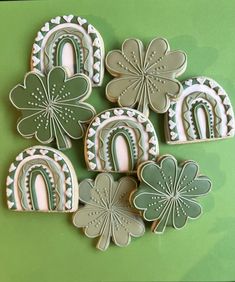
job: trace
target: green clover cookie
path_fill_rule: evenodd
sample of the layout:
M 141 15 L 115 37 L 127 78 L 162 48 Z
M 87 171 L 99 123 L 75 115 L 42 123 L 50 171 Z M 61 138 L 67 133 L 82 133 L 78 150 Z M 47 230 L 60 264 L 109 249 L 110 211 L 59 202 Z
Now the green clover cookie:
M 30 72 L 26 74 L 23 85 L 19 84 L 13 88 L 10 94 L 10 99 L 13 105 L 22 112 L 22 116 L 17 125 L 17 129 L 22 136 L 29 138 L 35 136 L 38 141 L 46 144 L 51 142 L 55 138 L 59 149 L 66 149 L 71 147 L 71 142 L 69 138 L 76 139 L 82 138 L 84 134 L 83 123 L 87 123 L 93 118 L 95 111 L 91 105 L 83 102 L 91 94 L 91 83 L 89 78 L 83 74 L 77 74 L 69 79 L 66 72 L 62 67 L 55 67 L 50 71 L 46 77 L 38 72 Z
M 175 99 L 179 96 L 182 90 L 181 83 L 175 79 L 177 77 L 185 71 L 187 63 L 186 54 L 181 51 L 169 51 L 169 45 L 166 39 L 156 38 L 151 41 L 146 50 L 145 49 L 142 42 L 137 39 L 126 39 L 122 45 L 122 50 L 116 50 L 110 51 L 106 57 L 106 66 L 111 75 L 117 77 L 109 82 L 106 88 L 106 97 L 112 102 L 117 102 L 122 107 L 137 107 L 138 110 L 148 116 L 149 114 L 149 108 L 158 113 L 163 113 L 167 111 L 170 105 L 170 100 Z
M 80 200 L 86 205 L 79 209 L 74 215 L 73 222 L 76 227 L 83 228 L 86 236 L 91 238 L 100 237 L 96 247 L 104 252 L 107 249 L 110 243 L 110 239 L 112 238 L 115 244 L 121 247 L 127 246 L 131 240 L 131 236 L 138 237 L 142 236 L 145 231 L 145 226 L 138 211 L 134 208 L 130 206 L 129 199 L 130 193 L 136 189 L 137 183 L 135 179 L 131 177 L 123 177 L 117 183 L 113 178 L 111 174 L 107 173 L 100 173 L 94 181 L 89 179 L 82 181 L 79 186 L 79 194 Z
M 157 163 L 150 161 L 144 163 L 139 167 L 138 174 L 140 181 L 140 185 L 137 190 L 133 193 L 131 197 L 136 208 L 142 210 L 144 219 L 148 221 L 153 221 L 152 229 L 156 233 L 163 233 L 167 225 L 178 229 L 182 228 L 186 223 L 188 218 L 195 218 L 199 217 L 202 211 L 201 206 L 197 203 L 196 198 L 207 194 L 211 188 L 211 181 L 205 176 L 199 176 L 198 174 L 199 168 L 197 163 L 193 161 L 187 161 L 179 165 L 174 157 L 169 155 L 161 157 Z

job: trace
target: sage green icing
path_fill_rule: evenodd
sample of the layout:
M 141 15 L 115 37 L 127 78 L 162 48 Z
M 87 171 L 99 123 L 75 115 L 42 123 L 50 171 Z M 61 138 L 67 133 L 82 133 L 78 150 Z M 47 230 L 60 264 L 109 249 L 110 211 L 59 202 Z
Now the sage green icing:
M 85 235 L 91 238 L 99 237 L 99 240 L 97 244 L 97 248 L 104 251 L 109 247 L 111 237 L 115 244 L 121 247 L 127 246 L 131 240 L 131 236 L 136 237 L 142 236 L 144 234 L 145 230 L 144 224 L 137 210 L 130 205 L 129 200 L 130 193 L 136 188 L 137 184 L 136 180 L 131 177 L 123 177 L 118 181 L 114 181 L 112 175 L 107 173 L 102 173 L 97 175 L 96 179 L 94 181 L 86 179 L 79 184 L 79 191 L 82 190 L 82 196 L 81 201 L 84 201 L 85 206 L 81 208 L 74 214 L 73 221 L 74 225 L 79 228 L 84 228 Z M 89 189 L 85 189 L 85 187 L 89 187 Z
M 173 156 L 167 155 L 160 158 L 158 162 L 146 162 L 139 168 L 138 175 L 140 182 L 140 184 L 137 190 L 132 196 L 132 200 L 135 207 L 143 212 L 144 219 L 148 221 L 153 221 L 152 229 L 156 233 L 163 233 L 165 229 L 168 225 L 178 229 L 182 228 L 186 223 L 188 218 L 195 218 L 199 217 L 202 211 L 200 206 L 195 199 L 206 194 L 211 190 L 211 182 L 208 177 L 198 175 L 199 168 L 197 163 L 193 161 L 188 161 L 178 165 L 177 161 Z
M 41 146 L 36 146 L 26 149 L 17 156 L 15 162 L 12 163 L 9 170 L 9 174 L 7 178 L 7 192 L 8 208 L 15 210 L 38 211 L 42 210 L 38 208 L 38 200 L 35 191 L 35 180 L 38 174 L 42 175 L 44 179 L 47 191 L 47 195 L 48 211 L 64 211 L 73 209 L 75 184 L 73 179 L 75 173 L 70 165 L 68 165 L 62 153 L 54 149 L 52 151 L 49 147 Z M 15 193 L 17 193 L 19 197 L 20 203 L 17 203 L 15 197 Z M 17 176 L 16 175 L 16 170 L 19 170 Z M 70 201 L 71 207 L 67 206 Z M 17 187 L 18 191 L 15 191 L 15 186 Z M 23 165 L 20 164 L 24 161 Z
M 93 118 L 95 111 L 92 106 L 83 101 L 91 94 L 91 86 L 90 79 L 83 74 L 77 74 L 69 79 L 65 70 L 61 67 L 54 67 L 46 77 L 36 72 L 29 72 L 25 77 L 23 85 L 20 84 L 14 87 L 10 94 L 10 99 L 13 105 L 22 112 L 22 116 L 17 124 L 17 128 L 20 134 L 25 137 L 35 137 L 40 143 L 51 143 L 55 137 L 58 148 L 62 150 L 71 147 L 70 138 L 75 139 L 82 138 L 84 134 L 83 123 L 87 123 Z
M 118 102 L 119 106 L 124 107 L 137 107 L 138 110 L 148 117 L 149 113 L 149 108 L 158 113 L 163 113 L 167 111 L 170 105 L 170 100 L 176 98 L 180 95 L 182 88 L 181 83 L 175 79 L 177 77 L 184 72 L 187 63 L 186 54 L 181 51 L 169 51 L 170 49 L 167 40 L 160 38 L 154 38 L 149 44 L 146 50 L 145 49 L 142 42 L 137 39 L 126 39 L 122 45 L 122 50 L 115 50 L 108 53 L 106 57 L 106 66 L 111 75 L 118 77 L 109 82 L 106 88 L 106 97 L 112 102 Z

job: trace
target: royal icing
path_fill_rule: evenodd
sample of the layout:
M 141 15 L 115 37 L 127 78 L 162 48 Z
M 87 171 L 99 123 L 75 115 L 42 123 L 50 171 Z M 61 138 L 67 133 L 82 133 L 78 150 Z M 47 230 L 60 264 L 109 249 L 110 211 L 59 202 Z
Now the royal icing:
M 104 171 L 135 172 L 139 163 L 148 160 L 155 160 L 159 150 L 158 147 L 158 140 L 152 123 L 141 113 L 136 110 L 125 108 L 115 108 L 105 111 L 96 116 L 89 125 L 85 139 L 85 156 L 87 167 L 91 170 Z
M 50 143 L 55 137 L 58 149 L 66 149 L 71 147 L 70 138 L 75 139 L 83 138 L 84 132 L 83 124 L 88 122 L 94 117 L 95 111 L 92 106 L 83 101 L 91 94 L 91 83 L 89 78 L 83 74 L 77 74 L 69 79 L 65 70 L 61 67 L 55 67 L 49 71 L 48 76 L 43 76 L 36 72 L 30 72 L 26 74 L 23 85 L 19 84 L 13 88 L 10 94 L 10 100 L 15 107 L 21 111 L 22 115 L 21 119 L 17 122 L 17 129 L 22 136 L 29 138 L 35 136 L 38 141 L 45 144 Z
M 88 23 L 86 19 L 72 15 L 58 16 L 45 23 L 45 24 L 38 33 L 34 42 L 31 61 L 32 70 L 37 70 L 46 74 L 55 66 L 62 66 L 69 69 L 69 74 L 72 75 L 78 73 L 84 73 L 91 79 L 93 86 L 100 86 L 102 83 L 104 71 L 104 47 L 103 40 L 99 32 L 92 25 Z
M 7 205 L 9 209 L 19 211 L 32 211 L 55 212 L 71 212 L 76 210 L 78 206 L 78 187 L 76 175 L 73 166 L 67 157 L 59 151 L 45 146 L 35 146 L 25 150 L 18 155 L 15 160 L 10 166 L 6 182 Z
M 123 177 L 118 181 L 114 181 L 112 175 L 107 173 L 102 173 L 97 176 L 95 180 L 86 179 L 79 184 L 79 188 L 80 200 L 86 205 L 81 208 L 74 214 L 73 221 L 74 225 L 79 228 L 84 228 L 85 236 L 92 238 L 99 237 L 99 240 L 97 244 L 97 248 L 104 251 L 109 247 L 111 237 L 115 244 L 121 247 L 128 246 L 131 240 L 131 236 L 135 237 L 139 237 L 143 235 L 145 231 L 144 224 L 137 210 L 130 205 L 129 198 L 131 192 L 136 189 L 137 183 L 135 179 L 131 177 Z
M 234 121 L 234 113 L 228 96 L 224 89 L 215 81 L 206 77 L 194 77 L 183 82 L 183 87 L 184 89 L 178 101 L 172 101 L 169 109 L 166 115 L 165 125 L 166 129 L 166 136 L 167 142 L 171 144 L 192 142 L 212 140 L 234 136 L 234 130 L 235 126 Z
M 137 39 L 128 39 L 123 42 L 121 51 L 115 50 L 108 53 L 106 57 L 106 65 L 107 69 L 113 76 L 117 77 L 109 82 L 106 87 L 106 97 L 112 102 L 117 102 L 122 107 L 137 107 L 138 110 L 148 117 L 149 113 L 149 108 L 158 113 L 163 113 L 167 111 L 170 105 L 170 100 L 177 98 L 180 94 L 182 89 L 181 83 L 175 79 L 177 77 L 185 71 L 187 62 L 185 53 L 181 51 L 170 51 L 169 45 L 166 39 L 156 38 L 151 41 L 146 50 L 145 49 L 142 42 Z
M 211 182 L 208 177 L 198 175 L 199 168 L 197 163 L 193 161 L 187 161 L 178 165 L 177 161 L 173 156 L 167 155 L 162 157 L 156 162 L 144 162 L 138 169 L 138 176 L 140 181 L 140 185 L 135 193 L 133 193 L 131 198 L 135 207 L 143 212 L 144 219 L 148 221 L 153 221 L 152 229 L 156 233 L 163 233 L 167 225 L 178 229 L 182 228 L 186 223 L 188 218 L 195 218 L 199 217 L 202 211 L 201 207 L 195 199 L 206 194 L 211 190 Z

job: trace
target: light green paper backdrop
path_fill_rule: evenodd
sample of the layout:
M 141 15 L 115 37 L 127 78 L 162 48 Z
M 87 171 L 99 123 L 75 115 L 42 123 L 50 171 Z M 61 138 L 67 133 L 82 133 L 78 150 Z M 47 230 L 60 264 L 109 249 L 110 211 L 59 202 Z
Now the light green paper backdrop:
M 0 36 L 1 40 L 0 69 L 0 126 L 1 130 L 0 167 L 1 198 L 0 205 L 0 282 L 7 282 L 55 282 L 134 281 L 229 281 L 235 281 L 235 139 L 197 144 L 172 146 L 164 144 L 163 125 L 163 117 L 152 113 L 151 117 L 159 137 L 161 154 L 170 153 L 182 160 L 193 159 L 199 162 L 201 171 L 212 178 L 213 184 L 213 191 L 200 202 L 204 208 L 204 214 L 199 220 L 191 221 L 182 231 L 168 230 L 161 236 L 153 235 L 147 226 L 147 234 L 142 238 L 133 240 L 128 248 L 119 248 L 112 245 L 107 252 L 103 253 L 94 248 L 95 241 L 87 238 L 71 224 L 71 215 L 63 214 L 20 213 L 8 211 L 5 202 L 5 179 L 9 165 L 20 151 L 33 144 L 37 144 L 36 140 L 26 140 L 16 133 L 16 121 L 19 115 L 9 102 L 8 97 L 9 90 L 16 84 L 22 81 L 24 75 L 29 69 L 30 52 L 35 35 L 44 22 L 57 15 L 76 14 L 86 18 L 99 30 L 104 39 L 106 51 L 120 47 L 123 40 L 129 37 L 138 37 L 146 43 L 156 36 L 162 36 L 169 40 L 171 48 L 185 50 L 188 56 L 188 67 L 181 79 L 196 75 L 205 75 L 213 78 L 223 86 L 229 94 L 232 102 L 235 107 L 235 1 L 190 0 L 176 1 L 143 1 L 121 0 L 116 1 L 94 0 L 81 0 L 72 2 L 67 1 L 17 2 L 0 2 Z M 72 149 L 65 153 L 73 160 L 79 180 L 96 174 L 87 172 L 83 157 L 82 141 L 74 141 Z M 89 100 L 96 108 L 97 112 L 114 106 L 105 99 L 104 91 L 105 85 L 111 78 L 107 73 L 102 87 L 94 90 Z

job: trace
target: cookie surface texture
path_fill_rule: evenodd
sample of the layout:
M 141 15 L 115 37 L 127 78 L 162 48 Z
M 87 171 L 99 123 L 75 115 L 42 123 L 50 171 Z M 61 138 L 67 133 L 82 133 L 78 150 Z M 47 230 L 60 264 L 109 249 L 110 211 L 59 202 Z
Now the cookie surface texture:
M 165 130 L 167 143 L 172 144 L 205 141 L 220 139 L 234 136 L 234 130 L 235 126 L 233 109 L 228 96 L 224 89 L 215 81 L 206 77 L 194 77 L 196 78 L 191 78 L 183 82 L 184 89 L 178 101 L 172 101 L 169 109 L 165 116 Z
M 141 41 L 137 39 L 126 39 L 122 45 L 122 50 L 114 50 L 109 52 L 106 57 L 106 67 L 110 74 L 116 77 L 107 84 L 106 89 L 106 97 L 112 102 L 118 102 L 119 106 L 135 108 L 148 117 L 150 109 L 158 113 L 163 113 L 167 111 L 170 105 L 170 100 L 178 98 L 182 90 L 181 84 L 176 78 L 184 72 L 186 68 L 187 62 L 186 54 L 181 51 L 170 51 L 169 44 L 166 39 L 160 38 L 156 38 L 151 41 L 146 49 Z
M 105 111 L 96 116 L 89 125 L 85 139 L 85 159 L 89 170 L 104 171 L 109 172 L 113 171 L 120 172 L 135 172 L 139 163 L 149 160 L 155 160 L 159 152 L 158 141 L 153 125 L 144 115 L 136 110 L 125 108 L 115 108 Z
M 144 219 L 148 221 L 153 221 L 152 230 L 156 233 L 163 233 L 167 225 L 178 229 L 184 227 L 187 222 L 188 218 L 196 219 L 202 214 L 202 209 L 200 205 L 196 200 L 197 198 L 206 194 L 211 190 L 211 182 L 208 177 L 198 175 L 199 169 L 197 162 L 189 161 L 179 164 L 173 156 L 167 155 L 159 158 L 157 162 L 144 162 L 138 169 L 138 176 L 140 181 L 140 185 L 136 191 L 132 194 L 131 199 L 135 207 L 143 212 Z
M 65 67 L 69 70 L 69 74 L 72 75 L 78 73 L 85 73 L 91 80 L 93 86 L 100 86 L 102 83 L 104 71 L 104 45 L 103 40 L 99 32 L 92 25 L 88 23 L 86 19 L 72 15 L 66 15 L 64 16 L 58 16 L 45 23 L 45 24 L 37 34 L 33 46 L 31 61 L 31 69 L 46 74 L 55 66 L 61 66 Z
M 91 83 L 89 78 L 83 74 L 77 74 L 72 77 L 68 78 L 67 73 L 64 68 L 60 67 L 52 68 L 46 77 L 36 72 L 30 72 L 26 74 L 23 84 L 19 84 L 13 88 L 10 94 L 10 100 L 15 107 L 23 113 L 17 123 L 17 127 L 18 131 L 23 137 L 30 138 L 34 136 L 40 143 L 47 144 L 56 139 L 57 147 L 62 150 L 71 147 L 71 143 L 70 138 L 77 139 L 84 137 L 84 131 L 83 124 L 89 122 L 95 114 L 94 108 L 83 101 L 91 95 Z
M 6 183 L 7 186 L 6 191 L 8 208 L 15 211 L 54 212 L 72 212 L 76 210 L 78 206 L 78 187 L 77 178 L 73 167 L 69 159 L 64 154 L 57 150 L 44 146 L 35 146 L 25 150 L 19 154 L 9 168 L 9 172 Z
M 131 192 L 136 189 L 137 183 L 135 179 L 131 177 L 123 177 L 117 181 L 114 180 L 111 174 L 105 173 L 99 173 L 95 180 L 86 179 L 79 184 L 80 199 L 86 206 L 79 208 L 77 212 L 74 214 L 73 221 L 74 225 L 79 228 L 84 228 L 85 236 L 92 238 L 99 237 L 97 248 L 103 251 L 105 251 L 109 246 L 111 238 L 117 246 L 124 247 L 128 245 L 131 241 L 131 236 L 135 237 L 139 237 L 143 235 L 145 231 L 145 227 L 141 217 L 138 211 L 129 204 L 129 197 Z

